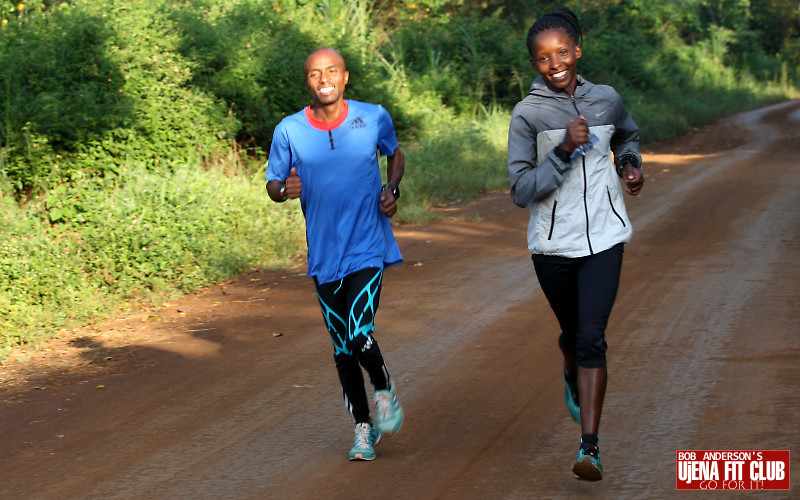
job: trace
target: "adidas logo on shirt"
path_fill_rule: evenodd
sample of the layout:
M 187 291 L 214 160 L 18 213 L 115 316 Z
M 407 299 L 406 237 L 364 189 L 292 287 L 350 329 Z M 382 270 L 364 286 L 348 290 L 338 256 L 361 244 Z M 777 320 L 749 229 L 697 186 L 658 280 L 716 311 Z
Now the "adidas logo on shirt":
M 351 124 L 349 128 L 352 130 L 353 129 L 366 127 L 368 125 L 359 117 L 357 117 Z

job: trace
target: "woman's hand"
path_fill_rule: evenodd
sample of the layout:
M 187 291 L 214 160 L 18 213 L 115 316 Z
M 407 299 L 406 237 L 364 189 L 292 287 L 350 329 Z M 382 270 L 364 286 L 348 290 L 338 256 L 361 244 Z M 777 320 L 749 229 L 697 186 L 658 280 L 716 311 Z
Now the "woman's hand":
M 590 142 L 589 139 L 589 126 L 583 115 L 582 115 L 567 124 L 565 136 L 559 147 L 565 151 L 571 153 L 581 144 Z
M 632 163 L 626 162 L 623 166 L 622 175 L 622 179 L 626 187 L 626 191 L 635 197 L 641 189 L 644 183 L 644 176 L 639 168 L 635 168 Z

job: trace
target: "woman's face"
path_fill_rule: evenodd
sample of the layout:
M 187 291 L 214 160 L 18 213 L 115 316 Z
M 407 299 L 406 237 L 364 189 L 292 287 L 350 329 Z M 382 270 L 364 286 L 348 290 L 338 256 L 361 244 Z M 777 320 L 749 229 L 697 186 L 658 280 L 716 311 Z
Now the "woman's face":
M 581 47 L 569 36 L 565 30 L 558 28 L 554 28 L 539 33 L 534 40 L 534 55 L 531 61 L 532 66 L 540 72 L 548 86 L 555 91 L 564 91 L 573 96 L 577 84 L 577 59 L 581 57 Z

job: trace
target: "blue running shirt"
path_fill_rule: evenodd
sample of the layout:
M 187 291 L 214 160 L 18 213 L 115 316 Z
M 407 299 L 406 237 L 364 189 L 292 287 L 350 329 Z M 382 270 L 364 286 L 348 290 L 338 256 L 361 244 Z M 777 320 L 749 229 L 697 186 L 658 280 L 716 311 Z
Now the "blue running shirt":
M 368 267 L 383 268 L 403 261 L 388 218 L 380 212 L 380 194 L 382 183 L 377 154 L 392 155 L 398 144 L 391 117 L 382 106 L 346 99 L 346 109 L 342 119 L 328 124 L 314 120 L 312 125 L 308 108 L 284 118 L 275 129 L 269 157 L 266 180 L 284 181 L 290 174 L 291 167 L 295 167 L 302 182 L 301 206 L 306 220 L 306 234 L 308 249 L 308 276 L 315 276 L 320 284 L 331 282 Z

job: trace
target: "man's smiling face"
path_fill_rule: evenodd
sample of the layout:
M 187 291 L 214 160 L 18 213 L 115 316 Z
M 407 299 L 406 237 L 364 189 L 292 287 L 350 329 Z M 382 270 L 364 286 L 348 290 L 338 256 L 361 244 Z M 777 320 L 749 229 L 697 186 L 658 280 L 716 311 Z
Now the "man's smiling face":
M 344 60 L 336 51 L 329 49 L 320 49 L 311 53 L 306 60 L 304 68 L 306 85 L 312 95 L 316 106 L 325 106 L 335 103 L 343 98 L 343 93 L 349 78 L 349 73 L 345 68 Z

